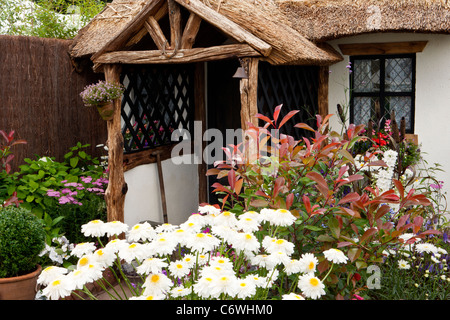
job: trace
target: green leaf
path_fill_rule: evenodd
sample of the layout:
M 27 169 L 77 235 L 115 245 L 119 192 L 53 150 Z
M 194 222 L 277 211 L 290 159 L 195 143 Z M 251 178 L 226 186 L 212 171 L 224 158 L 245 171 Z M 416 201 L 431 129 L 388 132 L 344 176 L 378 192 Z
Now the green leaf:
M 311 225 L 306 225 L 305 228 L 310 230 L 313 231 L 321 231 L 324 229 L 322 228 L 317 226 Z
M 33 195 L 29 195 L 26 197 L 26 201 L 28 202 L 32 202 L 33 201 L 35 197 Z
M 70 164 L 72 168 L 75 168 L 77 165 L 79 161 L 79 158 L 78 157 L 74 157 L 70 159 Z
M 330 218 L 328 222 L 328 226 L 330 230 L 334 237 L 335 237 L 338 239 L 340 236 L 340 229 L 339 222 L 336 218 L 332 217 L 333 218 Z
M 322 242 L 334 242 L 335 240 L 334 238 L 327 235 L 321 235 L 317 237 L 316 240 Z

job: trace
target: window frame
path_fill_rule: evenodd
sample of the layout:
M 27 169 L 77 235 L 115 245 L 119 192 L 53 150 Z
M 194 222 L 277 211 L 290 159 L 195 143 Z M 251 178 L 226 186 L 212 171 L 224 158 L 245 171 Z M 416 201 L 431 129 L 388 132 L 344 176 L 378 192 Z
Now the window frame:
M 406 133 L 414 133 L 415 119 L 415 105 L 416 83 L 416 53 L 407 53 L 403 54 L 393 54 L 371 55 L 354 55 L 350 56 L 351 65 L 353 68 L 355 60 L 373 60 L 380 59 L 380 87 L 379 92 L 354 92 L 354 83 L 355 73 L 353 69 L 349 76 L 351 97 L 350 100 L 350 122 L 354 124 L 354 115 L 355 111 L 354 100 L 355 97 L 365 97 L 378 98 L 380 102 L 381 114 L 386 116 L 385 103 L 387 97 L 411 97 L 410 126 L 406 131 Z M 395 59 L 398 58 L 408 58 L 412 59 L 412 87 L 410 92 L 391 92 L 386 90 L 385 85 L 386 76 L 385 67 L 385 61 L 388 59 Z

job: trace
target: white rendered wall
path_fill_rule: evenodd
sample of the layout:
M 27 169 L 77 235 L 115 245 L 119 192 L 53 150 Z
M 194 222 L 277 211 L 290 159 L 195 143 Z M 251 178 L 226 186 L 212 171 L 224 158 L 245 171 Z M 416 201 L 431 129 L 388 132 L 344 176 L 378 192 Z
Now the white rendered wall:
M 126 195 L 125 202 L 124 222 L 131 227 L 137 223 L 147 220 L 163 223 L 163 213 L 157 167 L 156 163 L 139 166 L 125 172 L 125 180 L 128 186 L 128 191 Z M 194 212 L 198 209 L 198 165 L 192 164 L 174 164 L 171 159 L 162 161 L 162 169 L 163 173 L 168 215 L 168 222 L 172 224 L 179 224 L 185 221 Z M 190 161 L 191 155 L 181 157 L 186 157 L 184 162 Z
M 450 189 L 450 61 L 449 57 L 450 51 L 450 35 L 414 34 L 388 34 L 371 34 L 345 38 L 329 42 L 333 47 L 339 51 L 338 44 L 414 41 L 429 41 L 424 50 L 416 55 L 416 92 L 415 115 L 415 126 L 414 133 L 418 135 L 419 142 L 422 151 L 426 153 L 425 158 L 429 164 L 439 163 L 445 171 L 438 174 L 438 179 L 444 181 L 444 191 L 448 193 Z M 345 90 L 349 85 L 349 75 L 346 67 L 349 61 L 349 56 L 345 56 L 343 61 L 330 67 L 329 88 L 329 112 L 337 115 L 336 107 L 338 103 L 345 104 L 348 100 L 345 94 Z M 340 126 L 336 116 L 332 116 L 331 128 L 340 132 Z

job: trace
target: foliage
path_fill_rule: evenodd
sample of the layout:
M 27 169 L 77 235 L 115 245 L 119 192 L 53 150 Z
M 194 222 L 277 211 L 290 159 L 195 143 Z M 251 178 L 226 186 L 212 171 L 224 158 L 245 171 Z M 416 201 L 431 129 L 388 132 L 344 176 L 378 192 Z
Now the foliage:
M 87 106 L 96 106 L 106 102 L 109 102 L 120 97 L 123 93 L 124 89 L 123 85 L 119 84 L 111 83 L 104 81 L 99 81 L 98 83 L 89 85 L 85 87 L 85 88 L 80 94 L 84 104 Z
M 83 150 L 89 146 L 78 143 L 65 154 L 63 162 L 58 162 L 54 158 L 44 157 L 33 160 L 28 158 L 24 159 L 25 164 L 19 166 L 20 171 L 7 175 L 0 176 L 0 181 L 3 187 L 0 191 L 0 199 L 5 199 L 15 195 L 23 207 L 31 211 L 45 222 L 47 233 L 47 244 L 61 231 L 72 241 L 80 241 L 78 230 L 82 224 L 95 218 L 105 218 L 106 212 L 103 194 L 107 181 L 104 175 L 103 168 L 99 165 L 99 161 L 89 155 Z
M 131 228 L 120 222 L 92 221 L 82 226 L 84 236 L 116 236 L 126 232 L 125 240 L 115 239 L 97 248 L 93 242 L 73 249 L 72 254 L 78 253 L 79 261 L 71 270 L 61 269 L 56 273 L 44 271 L 39 281 L 46 287 L 43 292 L 51 300 L 82 292 L 95 299 L 86 288 L 87 281 L 102 283 L 102 271 L 115 266 L 122 284 L 128 285 L 135 299 L 157 298 L 166 299 L 351 299 L 372 298 L 370 281 L 373 268 L 385 267 L 387 250 L 397 246 L 405 246 L 437 238 L 441 234 L 429 222 L 426 208 L 433 205 L 428 196 L 390 176 L 390 183 L 383 184 L 388 190 L 381 190 L 378 186 L 386 171 L 391 172 L 398 155 L 394 150 L 383 152 L 378 159 L 380 150 L 356 160 L 352 155 L 352 147 L 364 137 L 360 135 L 363 126 L 350 125 L 342 135 L 329 130 L 328 123 L 330 116 L 317 116 L 317 130 L 303 123 L 296 124 L 297 128 L 309 130 L 314 133 L 314 138 L 296 141 L 290 136 L 279 134 L 279 130 L 297 111 L 292 111 L 279 120 L 281 105 L 276 108 L 272 120 L 258 113 L 257 118 L 267 123 L 264 127 L 251 126 L 246 135 L 245 143 L 224 149 L 227 159 L 208 171 L 208 175 L 216 175 L 218 179 L 226 178 L 228 184 L 214 183 L 215 192 L 223 196 L 221 206 L 204 205 L 184 223 L 177 226 L 166 224 L 154 228 L 147 224 L 138 224 Z M 119 262 L 121 260 L 135 268 L 135 276 L 140 280 L 136 287 L 132 285 Z M 84 282 L 77 283 L 75 278 L 85 274 Z M 376 174 L 366 175 L 366 168 L 374 169 Z M 112 298 L 125 298 L 115 294 L 111 293 Z
M 35 270 L 39 259 L 39 253 L 44 249 L 45 243 L 45 233 L 41 221 L 27 209 L 10 205 L 6 207 L 0 208 L 0 278 L 10 277 L 22 275 L 31 272 Z
M 261 115 L 256 115 L 267 124 L 263 127 L 251 127 L 248 134 L 253 144 L 244 144 L 225 151 L 228 156 L 227 160 L 209 171 L 209 175 L 217 175 L 217 178 L 228 177 L 228 185 L 214 183 L 215 191 L 223 195 L 223 208 L 239 214 L 245 211 L 267 207 L 275 209 L 280 208 L 291 210 L 297 217 L 296 223 L 282 231 L 285 237 L 296 245 L 296 256 L 309 252 L 317 255 L 330 248 L 341 248 L 349 258 L 349 264 L 342 268 L 334 268 L 326 282 L 329 298 L 348 298 L 366 288 L 358 287 L 353 275 L 367 276 L 367 267 L 382 263 L 382 253 L 388 246 L 403 241 L 399 237 L 412 228 L 415 236 L 407 241 L 412 242 L 440 232 L 433 230 L 423 230 L 425 208 L 432 204 L 427 197 L 413 189 L 406 189 L 399 180 L 390 178 L 389 188 L 385 190 L 378 188 L 373 177 L 366 175 L 364 168 L 376 168 L 379 178 L 389 166 L 385 162 L 374 155 L 383 155 L 382 151 L 378 149 L 360 159 L 363 164 L 359 165 L 352 155 L 352 149 L 356 143 L 364 139 L 361 133 L 363 126 L 349 125 L 343 135 L 328 130 L 328 122 L 330 115 L 324 118 L 317 116 L 317 131 L 305 124 L 296 124 L 297 128 L 313 131 L 315 136 L 312 140 L 294 141 L 292 137 L 278 134 L 278 130 L 296 111 L 290 113 L 280 121 L 278 116 L 281 106 L 277 106 L 273 120 Z M 318 268 L 321 275 L 331 266 L 326 259 L 321 258 Z M 261 152 L 267 153 L 261 157 Z
M 4 34 L 34 36 L 48 38 L 72 39 L 82 27 L 104 8 L 106 2 L 99 0 L 38 0 L 33 2 L 29 1 L 22 1 L 0 0 L 0 6 L 2 10 L 0 13 L 0 32 Z

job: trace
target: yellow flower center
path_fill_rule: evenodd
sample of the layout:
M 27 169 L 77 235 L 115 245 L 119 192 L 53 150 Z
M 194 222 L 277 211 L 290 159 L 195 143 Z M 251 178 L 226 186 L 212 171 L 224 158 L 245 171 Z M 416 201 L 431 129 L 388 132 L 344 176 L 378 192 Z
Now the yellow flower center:
M 147 295 L 146 300 L 153 300 L 153 296 L 148 296 Z
M 311 278 L 309 282 L 310 282 L 311 285 L 315 287 L 319 285 L 319 282 L 317 278 Z
M 140 228 L 140 225 L 135 225 L 133 228 L 133 230 L 136 230 Z
M 241 288 L 242 287 L 245 287 L 247 285 L 245 284 L 247 283 L 244 282 L 240 283 Z
M 199 238 L 204 238 L 205 236 L 205 234 L 201 233 L 197 233 L 196 237 Z
M 310 270 L 314 269 L 315 264 L 313 263 L 315 262 L 310 262 L 308 266 L 309 271 Z
M 134 249 L 137 245 L 134 243 L 129 246 L 130 249 Z
M 246 233 L 245 238 L 248 240 L 252 239 L 252 235 L 248 234 L 247 235 Z
M 276 239 L 276 244 L 279 245 L 283 244 L 284 242 L 284 240 L 282 239 L 278 239 L 277 241 Z
M 288 213 L 288 210 L 284 209 L 279 209 L 279 213 L 284 213 L 282 214 L 287 213 Z
M 182 264 L 178 264 L 175 266 L 179 269 L 182 269 L 183 267 L 183 265 Z
M 100 256 L 104 255 L 104 251 L 100 249 L 96 251 L 96 253 L 99 257 Z
M 60 285 L 61 281 L 59 280 L 55 280 L 52 282 L 52 286 L 56 286 Z
M 226 216 L 230 216 L 231 214 L 231 212 L 227 211 L 223 212 L 223 215 Z
M 151 276 L 150 281 L 154 283 L 158 282 L 160 278 L 160 276 L 156 274 L 155 274 Z
M 79 260 L 79 264 L 82 266 L 83 266 L 87 265 L 89 263 L 89 259 L 87 257 L 83 257 Z

